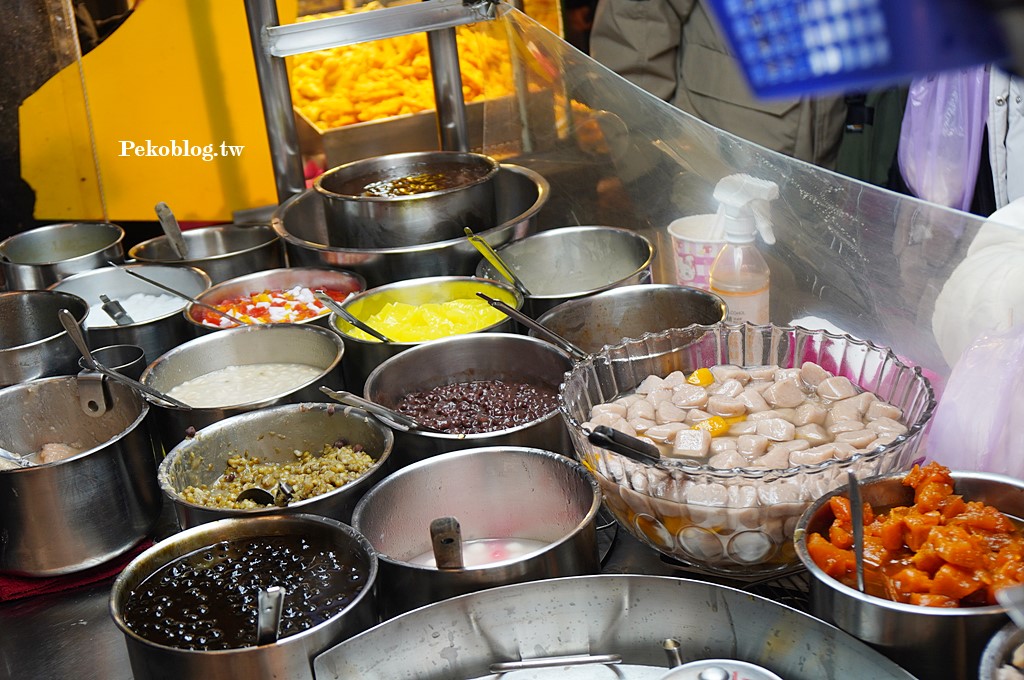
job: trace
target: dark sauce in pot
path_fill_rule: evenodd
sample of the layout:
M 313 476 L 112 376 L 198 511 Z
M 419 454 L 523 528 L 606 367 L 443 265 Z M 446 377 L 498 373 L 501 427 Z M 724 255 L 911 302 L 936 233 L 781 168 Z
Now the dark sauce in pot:
M 177 648 L 197 650 L 226 650 L 256 645 L 258 591 L 273 585 L 282 586 L 286 591 L 279 637 L 284 638 L 320 624 L 342 611 L 367 584 L 368 567 L 358 555 L 340 550 L 323 539 L 294 536 L 243 537 L 224 541 L 183 556 L 159 569 L 133 590 L 124 606 L 123 617 L 128 628 L 151 642 Z
M 417 173 L 395 178 L 382 179 L 366 183 L 360 195 L 378 197 L 391 197 L 420 194 L 451 189 L 471 185 L 484 178 L 491 169 L 484 167 L 461 166 L 454 166 L 443 169 Z
M 483 433 L 512 428 L 543 418 L 557 407 L 557 395 L 551 388 L 523 383 L 511 383 L 493 380 L 449 384 L 436 387 L 426 391 L 410 393 L 401 399 L 397 406 L 397 410 L 414 418 L 420 422 L 452 434 L 470 434 Z

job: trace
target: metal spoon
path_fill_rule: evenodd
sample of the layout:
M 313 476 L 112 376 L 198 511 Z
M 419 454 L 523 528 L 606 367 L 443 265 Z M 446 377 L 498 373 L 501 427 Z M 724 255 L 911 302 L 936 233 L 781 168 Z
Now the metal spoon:
M 0 448 L 0 459 L 6 460 L 12 463 L 19 468 L 33 467 L 37 464 L 24 457 L 2 448 Z
M 854 550 L 857 588 L 861 592 L 865 592 L 864 571 L 864 537 L 863 514 L 863 504 L 857 477 L 852 470 L 848 470 L 849 497 L 854 543 Z
M 273 490 L 269 491 L 260 487 L 253 487 L 245 489 L 236 496 L 236 501 L 251 500 L 257 504 L 267 506 L 274 505 L 280 507 L 286 507 L 294 495 L 294 489 L 286 482 L 281 481 L 275 486 Z
M 181 409 L 191 410 L 190 406 L 174 398 L 160 392 L 117 371 L 101 364 L 95 360 L 84 338 L 81 329 L 71 313 L 66 309 L 58 309 L 58 316 L 69 336 L 84 358 L 89 368 L 148 396 Z
M 285 590 L 279 586 L 271 586 L 259 591 L 257 599 L 257 645 L 269 644 L 277 641 L 279 637 Z
M 390 420 L 406 430 L 411 431 L 419 431 L 444 434 L 442 430 L 423 424 L 406 415 L 365 399 L 346 391 L 336 391 L 321 385 L 320 391 L 341 403 L 363 409 L 377 416 Z
M 475 235 L 469 227 L 465 227 L 464 231 L 469 241 L 494 268 L 497 272 L 511 283 L 521 293 L 525 296 L 531 296 L 530 291 L 512 269 L 500 256 L 484 238 Z
M 170 244 L 178 259 L 183 260 L 187 260 L 188 250 L 187 245 L 177 220 L 173 213 L 167 204 L 163 202 L 156 203 L 155 210 L 160 224 Z
M 586 352 L 571 342 L 530 317 L 510 306 L 503 301 L 492 298 L 481 292 L 475 294 L 488 302 L 491 306 L 524 325 L 539 333 L 551 342 L 568 353 L 577 361 L 582 361 L 589 356 Z
M 117 268 L 125 273 L 145 282 L 164 291 L 188 301 L 194 305 L 211 311 L 219 315 L 227 318 L 239 325 L 252 325 L 243 320 L 206 303 L 200 301 L 176 289 L 142 275 L 137 272 L 111 261 L 107 263 Z
M 1009 616 L 1019 628 L 1024 629 L 1024 585 L 1014 585 L 1001 588 L 995 592 L 995 596 L 998 602 L 1006 609 Z
M 330 310 L 358 329 L 385 343 L 392 343 L 395 342 L 383 334 L 357 318 L 346 309 L 339 304 L 322 290 L 314 291 L 314 297 Z

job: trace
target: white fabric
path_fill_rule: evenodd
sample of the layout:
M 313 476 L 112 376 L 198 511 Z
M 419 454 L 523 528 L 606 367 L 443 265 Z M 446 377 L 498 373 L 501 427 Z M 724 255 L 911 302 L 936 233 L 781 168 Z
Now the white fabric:
M 932 319 L 932 326 L 936 341 L 948 365 L 954 366 L 965 349 L 978 337 L 987 333 L 1004 331 L 1024 320 L 1024 197 L 998 210 L 986 221 L 973 241 L 964 260 L 956 267 L 937 297 Z
M 1024 82 L 993 66 L 990 70 L 988 130 L 989 134 L 989 150 L 997 208 L 1002 208 L 1012 201 L 1024 195 L 1024 129 Z M 1008 159 L 1016 159 L 1012 163 Z

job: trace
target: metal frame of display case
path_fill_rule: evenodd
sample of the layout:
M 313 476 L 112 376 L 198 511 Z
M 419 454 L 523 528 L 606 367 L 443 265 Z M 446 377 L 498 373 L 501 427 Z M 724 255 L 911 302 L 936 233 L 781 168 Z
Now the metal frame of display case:
M 471 3 L 460 0 L 435 0 L 281 26 L 275 0 L 244 0 L 258 79 L 278 197 L 281 202 L 305 190 L 305 183 L 287 71 L 284 58 L 302 53 L 422 32 L 427 34 L 434 88 L 440 149 L 468 151 L 468 135 L 455 32 L 455 26 L 492 20 L 497 16 L 495 1 L 485 0 Z

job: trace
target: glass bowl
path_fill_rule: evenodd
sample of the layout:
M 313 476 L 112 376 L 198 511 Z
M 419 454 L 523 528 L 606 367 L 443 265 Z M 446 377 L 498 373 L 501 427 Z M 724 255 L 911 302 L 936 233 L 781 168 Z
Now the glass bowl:
M 782 574 L 801 566 L 791 540 L 800 515 L 818 498 L 847 482 L 847 469 L 862 478 L 911 467 L 922 431 L 935 406 L 933 389 L 918 367 L 910 367 L 889 350 L 849 336 L 785 326 L 721 324 L 667 330 L 610 346 L 580 362 L 566 376 L 559 393 L 560 408 L 578 457 L 595 473 L 602 488 L 606 506 L 620 524 L 635 537 L 693 571 L 747 580 Z M 666 459 L 656 464 L 638 462 L 590 443 L 585 423 L 593 407 L 633 391 L 648 375 L 666 376 L 675 370 L 686 373 L 718 365 L 798 367 L 809 360 L 900 408 L 907 431 L 887 444 L 854 452 L 849 458 L 776 469 L 759 467 L 715 468 L 696 460 Z

